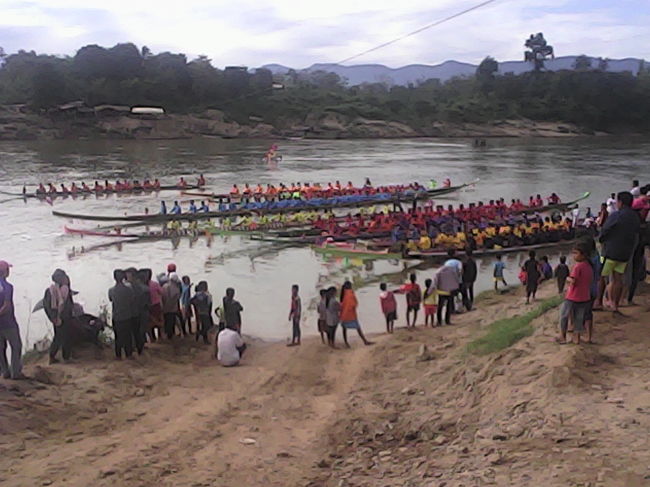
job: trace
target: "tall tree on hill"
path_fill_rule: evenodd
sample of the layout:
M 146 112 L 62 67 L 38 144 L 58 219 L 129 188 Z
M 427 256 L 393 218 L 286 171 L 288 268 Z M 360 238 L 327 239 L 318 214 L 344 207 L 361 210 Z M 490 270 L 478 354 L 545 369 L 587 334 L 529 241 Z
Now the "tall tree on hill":
M 497 61 L 493 58 L 488 55 L 479 65 L 476 71 L 476 77 L 481 87 L 484 91 L 488 91 L 492 87 L 495 75 L 498 71 L 499 66 Z

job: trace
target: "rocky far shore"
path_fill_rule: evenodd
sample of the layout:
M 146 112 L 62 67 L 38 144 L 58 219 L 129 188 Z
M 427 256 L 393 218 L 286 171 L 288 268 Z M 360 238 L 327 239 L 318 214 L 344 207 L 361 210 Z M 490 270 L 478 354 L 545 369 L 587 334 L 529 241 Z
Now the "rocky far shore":
M 0 140 L 41 140 L 98 138 L 117 139 L 171 139 L 201 137 L 240 138 L 286 138 L 299 137 L 319 139 L 384 138 L 444 137 L 571 137 L 591 135 L 609 135 L 583 129 L 573 124 L 560 122 L 538 122 L 524 119 L 495 121 L 482 124 L 467 123 L 435 122 L 425 126 L 411 126 L 401 122 L 350 117 L 334 112 L 311 114 L 301 121 L 286 121 L 280 126 L 274 126 L 261 119 L 250 120 L 246 125 L 228 119 L 222 111 L 212 110 L 194 114 L 169 114 L 157 117 L 122 114 L 98 117 L 92 113 L 67 113 L 39 114 L 12 107 L 0 107 Z

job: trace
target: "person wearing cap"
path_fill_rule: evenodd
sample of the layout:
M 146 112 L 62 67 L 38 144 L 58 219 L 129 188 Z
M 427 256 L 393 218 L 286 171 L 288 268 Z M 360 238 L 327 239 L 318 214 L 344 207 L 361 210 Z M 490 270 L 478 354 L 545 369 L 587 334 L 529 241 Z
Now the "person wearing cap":
M 54 329 L 54 336 L 49 350 L 50 364 L 58 363 L 56 356 L 60 348 L 64 361 L 68 361 L 71 355 L 70 342 L 70 328 L 72 317 L 73 306 L 72 293 L 70 289 L 70 280 L 66 273 L 61 269 L 56 269 L 52 275 L 52 283 L 45 292 L 43 302 L 43 308 Z
M 26 378 L 22 372 L 22 344 L 18 324 L 15 317 L 13 298 L 13 286 L 6 280 L 10 273 L 10 264 L 4 260 L 0 260 L 0 372 L 4 378 L 9 379 L 17 380 Z M 7 342 L 11 348 L 11 365 L 7 359 L 6 354 Z
M 164 321 L 164 329 L 168 339 L 172 339 L 174 337 L 176 324 L 180 313 L 180 304 L 181 290 L 180 279 L 176 272 L 170 272 L 169 279 L 162 287 L 162 305 Z

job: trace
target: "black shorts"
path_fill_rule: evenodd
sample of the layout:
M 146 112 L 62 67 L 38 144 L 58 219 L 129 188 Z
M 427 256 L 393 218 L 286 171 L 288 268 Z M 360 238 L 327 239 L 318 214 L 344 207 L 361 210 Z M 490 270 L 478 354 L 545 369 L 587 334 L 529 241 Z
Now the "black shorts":
M 397 319 L 397 315 L 396 311 L 392 311 L 385 314 L 386 319 L 389 321 L 394 321 Z
M 408 305 L 407 310 L 408 311 L 419 311 L 420 309 L 420 304 L 410 304 L 412 305 Z

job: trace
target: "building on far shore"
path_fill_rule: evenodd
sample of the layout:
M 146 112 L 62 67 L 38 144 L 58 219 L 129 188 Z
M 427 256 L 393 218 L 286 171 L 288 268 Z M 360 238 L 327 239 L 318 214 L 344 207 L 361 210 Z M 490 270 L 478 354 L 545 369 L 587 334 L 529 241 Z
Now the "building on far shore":
M 130 111 L 131 115 L 135 115 L 142 118 L 159 118 L 164 116 L 165 112 L 164 108 L 160 107 L 142 106 L 133 106 Z

